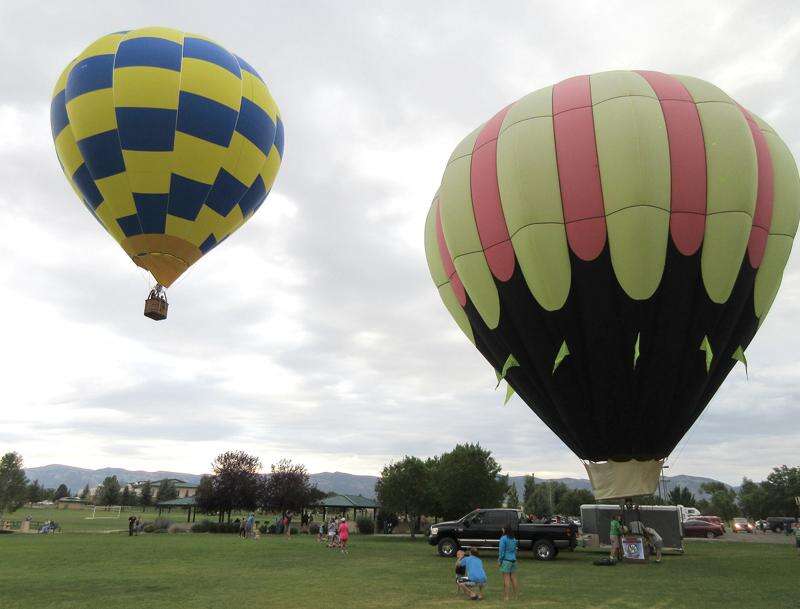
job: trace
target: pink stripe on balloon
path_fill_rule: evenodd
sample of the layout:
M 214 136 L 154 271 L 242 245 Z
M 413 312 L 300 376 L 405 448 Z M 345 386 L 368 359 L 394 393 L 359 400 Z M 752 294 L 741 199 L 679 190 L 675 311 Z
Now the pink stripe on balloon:
M 437 240 L 440 256 L 446 273 L 450 282 L 451 287 L 458 301 L 462 307 L 466 305 L 466 291 L 458 275 L 444 237 L 438 198 L 434 203 L 436 206 L 436 228 Z
M 651 71 L 638 71 L 648 82 L 659 99 L 666 126 L 670 152 L 671 200 L 670 232 L 677 249 L 684 255 L 693 255 L 700 247 L 704 238 L 707 191 L 707 174 L 705 146 L 701 124 L 697 108 L 689 92 L 679 80 L 670 75 Z
M 606 241 L 606 226 L 593 120 L 590 81 L 588 76 L 577 76 L 558 83 L 553 88 L 553 124 L 562 203 L 568 241 L 573 252 L 581 259 L 589 261 L 597 257 L 602 251 Z
M 739 107 L 748 123 L 753 139 L 757 157 L 758 179 L 757 196 L 751 231 L 748 243 L 748 254 L 751 266 L 755 269 L 759 267 L 763 259 L 773 211 L 774 193 L 774 172 L 771 156 L 765 136 L 747 110 L 740 106 Z
M 501 203 L 497 173 L 497 139 L 504 119 L 511 106 L 509 105 L 487 122 L 476 139 L 471 160 L 470 181 L 473 209 L 477 228 L 482 247 L 489 267 L 493 275 L 500 281 L 508 281 L 514 272 L 515 257 Z

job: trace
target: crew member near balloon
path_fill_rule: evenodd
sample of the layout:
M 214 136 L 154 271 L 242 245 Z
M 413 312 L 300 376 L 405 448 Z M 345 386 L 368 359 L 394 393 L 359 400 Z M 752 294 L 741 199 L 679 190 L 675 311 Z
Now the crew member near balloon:
M 162 320 L 167 312 L 165 289 L 178 279 L 186 270 L 245 223 L 260 207 L 273 185 L 283 156 L 284 130 L 279 111 L 262 77 L 248 62 L 205 37 L 159 26 L 109 34 L 94 42 L 68 64 L 57 81 L 51 103 L 51 125 L 57 156 L 67 180 L 88 210 L 137 265 L 149 271 L 156 283 L 149 297 L 145 315 Z
M 468 135 L 453 151 L 425 222 L 425 248 L 431 276 L 446 307 L 464 333 L 508 385 L 507 400 L 514 392 L 584 461 L 597 499 L 622 498 L 654 493 L 664 461 L 694 423 L 737 361 L 747 366 L 745 352 L 775 299 L 798 225 L 800 182 L 794 158 L 774 128 L 714 85 L 696 78 L 648 71 L 615 71 L 574 77 L 532 93 L 507 106 Z

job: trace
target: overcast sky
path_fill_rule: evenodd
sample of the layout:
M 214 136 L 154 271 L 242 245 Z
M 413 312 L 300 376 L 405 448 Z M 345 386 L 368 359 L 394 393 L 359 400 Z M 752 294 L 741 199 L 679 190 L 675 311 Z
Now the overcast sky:
M 267 464 L 287 456 L 312 470 L 377 474 L 385 463 L 406 454 L 433 456 L 467 440 L 489 447 L 507 472 L 586 476 L 578 460 L 517 397 L 506 408 L 492 369 L 465 339 L 444 308 L 429 277 L 423 249 L 423 221 L 450 153 L 460 139 L 506 104 L 534 90 L 574 75 L 623 68 L 690 74 L 713 82 L 772 124 L 800 159 L 800 19 L 794 2 L 535 3 L 441 2 L 74 2 L 0 2 L 0 452 L 16 449 L 30 466 L 60 463 L 93 468 L 106 466 L 204 472 L 217 452 L 245 448 Z M 108 32 L 158 24 L 207 35 L 244 58 L 262 74 L 279 105 L 286 128 L 286 155 L 273 192 L 253 219 L 170 288 L 170 319 L 157 324 L 141 316 L 148 279 L 86 212 L 62 176 L 50 137 L 49 102 L 53 84 L 66 63 L 95 39 Z M 800 329 L 800 267 L 795 249 L 773 310 L 749 349 L 750 377 L 736 367 L 693 431 L 672 455 L 670 473 L 705 475 L 736 483 L 745 475 L 761 480 L 775 464 L 797 463 L 800 446 Z

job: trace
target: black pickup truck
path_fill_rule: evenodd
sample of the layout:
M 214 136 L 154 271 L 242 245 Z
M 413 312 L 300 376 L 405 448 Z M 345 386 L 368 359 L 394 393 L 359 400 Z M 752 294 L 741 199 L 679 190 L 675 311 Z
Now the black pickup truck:
M 520 550 L 532 550 L 537 560 L 551 560 L 555 558 L 560 548 L 574 549 L 577 536 L 577 526 L 573 524 L 542 524 L 531 522 L 522 511 L 514 509 L 478 509 L 455 521 L 438 523 L 431 526 L 428 538 L 429 544 L 436 546 L 440 556 L 451 557 L 462 547 L 474 547 L 488 549 L 498 549 L 502 528 L 512 528 L 515 532 Z

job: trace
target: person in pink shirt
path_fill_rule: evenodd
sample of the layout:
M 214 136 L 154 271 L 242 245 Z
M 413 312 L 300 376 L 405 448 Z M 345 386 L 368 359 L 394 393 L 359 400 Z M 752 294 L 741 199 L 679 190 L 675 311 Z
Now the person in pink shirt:
M 339 525 L 339 529 L 338 529 L 340 545 L 342 553 L 347 553 L 347 543 L 349 536 L 349 529 L 346 520 L 342 518 Z

